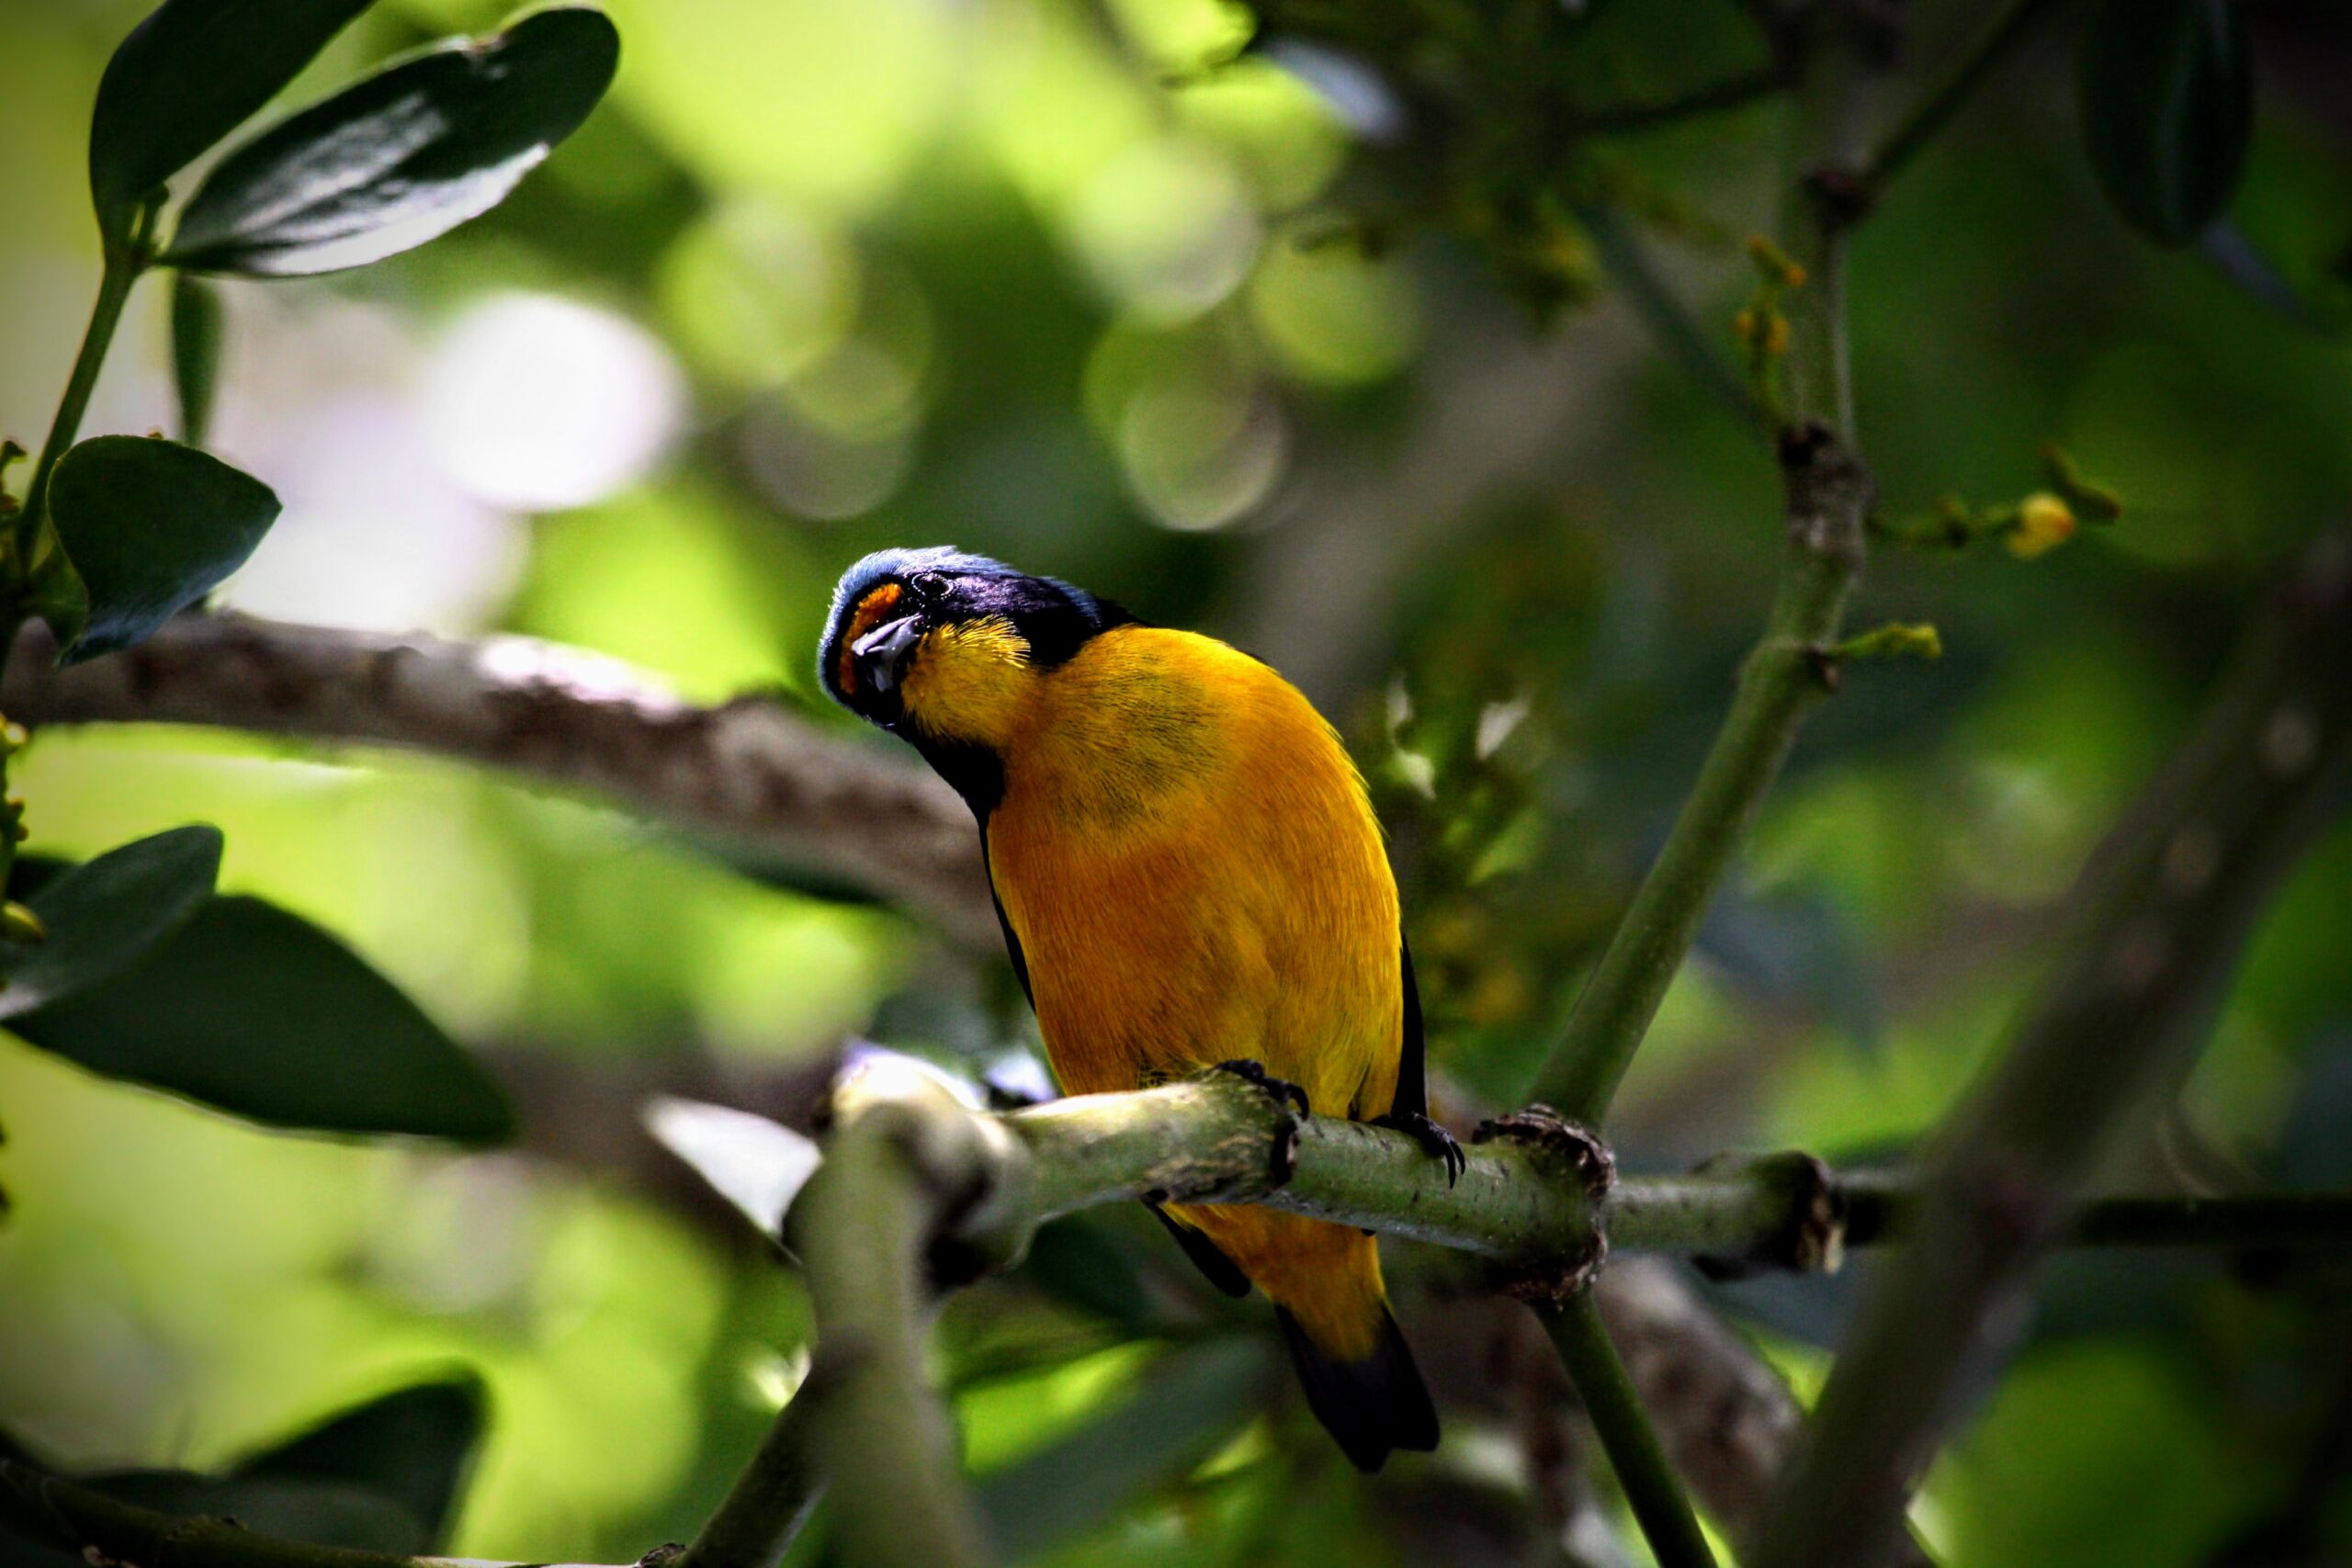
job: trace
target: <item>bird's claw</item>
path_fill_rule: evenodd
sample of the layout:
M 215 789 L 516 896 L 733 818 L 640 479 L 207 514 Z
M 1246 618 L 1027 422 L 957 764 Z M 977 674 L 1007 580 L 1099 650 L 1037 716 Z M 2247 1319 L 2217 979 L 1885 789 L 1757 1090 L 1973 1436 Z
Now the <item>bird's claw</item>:
M 1427 1154 L 1441 1158 L 1444 1163 L 1449 1187 L 1453 1186 L 1466 1168 L 1466 1156 L 1460 1144 L 1451 1133 L 1424 1114 L 1413 1112 L 1393 1112 L 1374 1119 L 1371 1124 L 1402 1132 L 1414 1139 Z
M 1293 1104 L 1301 1115 L 1309 1114 L 1310 1108 L 1306 1091 L 1297 1084 L 1271 1076 L 1261 1062 L 1250 1059 L 1235 1059 L 1216 1064 L 1214 1070 L 1231 1074 L 1257 1087 L 1278 1103 Z

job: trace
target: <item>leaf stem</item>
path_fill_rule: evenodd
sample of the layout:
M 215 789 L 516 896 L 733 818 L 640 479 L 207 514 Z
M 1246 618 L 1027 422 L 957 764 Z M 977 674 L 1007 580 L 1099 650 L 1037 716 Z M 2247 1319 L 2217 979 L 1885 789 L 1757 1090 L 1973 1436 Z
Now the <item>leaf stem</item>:
M 20 562 L 31 562 L 34 545 L 47 525 L 46 497 L 53 468 L 74 443 L 132 289 L 149 264 L 146 237 L 159 204 L 152 199 L 134 221 L 132 234 L 119 241 L 108 238 L 98 294 L 58 410 L 29 480 L 25 502 L 16 523 Z
M 1661 1568 L 1713 1568 L 1715 1559 L 1686 1494 L 1640 1402 L 1588 1289 L 1577 1292 L 1563 1305 L 1538 1314 L 1581 1398 L 1642 1531 Z

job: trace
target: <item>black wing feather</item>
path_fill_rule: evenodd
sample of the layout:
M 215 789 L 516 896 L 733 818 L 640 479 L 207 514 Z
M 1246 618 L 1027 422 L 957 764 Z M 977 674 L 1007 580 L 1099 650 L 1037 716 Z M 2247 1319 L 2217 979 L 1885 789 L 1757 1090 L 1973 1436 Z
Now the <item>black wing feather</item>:
M 1426 1051 L 1423 1015 L 1409 947 L 1400 932 L 1402 1005 L 1402 1025 L 1398 1075 L 1389 1114 L 1404 1116 L 1428 1114 L 1425 1061 Z
M 1183 1251 L 1215 1287 L 1231 1297 L 1248 1296 L 1252 1287 L 1250 1280 L 1239 1269 L 1208 1236 L 1197 1230 L 1181 1224 L 1158 1204 L 1147 1202 L 1146 1206 L 1176 1240 Z

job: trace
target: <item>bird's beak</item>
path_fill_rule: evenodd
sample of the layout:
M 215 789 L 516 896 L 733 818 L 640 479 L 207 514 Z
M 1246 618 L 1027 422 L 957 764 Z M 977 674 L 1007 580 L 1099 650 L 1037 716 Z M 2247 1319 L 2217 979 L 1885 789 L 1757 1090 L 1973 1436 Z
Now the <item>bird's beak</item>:
M 886 694 L 897 690 L 906 660 L 922 637 L 920 617 L 911 615 L 881 625 L 856 640 L 851 648 L 855 667 L 864 686 L 876 694 Z

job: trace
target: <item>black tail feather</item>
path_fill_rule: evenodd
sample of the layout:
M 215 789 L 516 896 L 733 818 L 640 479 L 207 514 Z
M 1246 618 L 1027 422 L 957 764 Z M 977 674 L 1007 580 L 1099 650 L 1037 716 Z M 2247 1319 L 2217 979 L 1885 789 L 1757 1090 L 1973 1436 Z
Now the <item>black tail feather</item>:
M 1379 1472 L 1391 1450 L 1430 1451 L 1438 1445 L 1439 1427 L 1435 1410 L 1406 1339 L 1385 1306 L 1379 1337 L 1370 1356 L 1362 1360 L 1339 1361 L 1316 1346 L 1289 1310 L 1276 1307 L 1276 1315 L 1310 1408 L 1355 1467 L 1367 1472 Z

